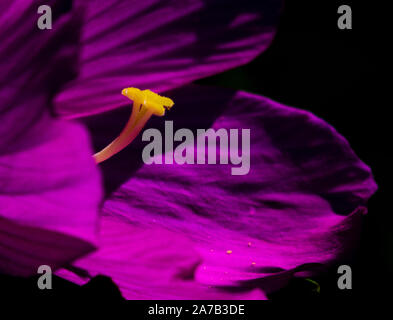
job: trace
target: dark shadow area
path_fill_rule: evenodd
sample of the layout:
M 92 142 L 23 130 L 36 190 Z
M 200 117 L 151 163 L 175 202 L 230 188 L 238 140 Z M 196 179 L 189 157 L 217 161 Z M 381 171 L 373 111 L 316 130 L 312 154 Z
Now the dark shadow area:
M 393 243 L 392 220 L 390 211 L 387 173 L 391 171 L 392 157 L 387 147 L 390 146 L 388 130 L 390 129 L 387 102 L 382 100 L 385 66 L 381 61 L 383 54 L 380 44 L 387 40 L 382 37 L 381 15 L 374 10 L 372 3 L 355 1 L 299 1 L 287 0 L 276 37 L 268 50 L 250 64 L 211 78 L 198 81 L 202 84 L 215 85 L 245 90 L 267 96 L 285 104 L 310 111 L 328 122 L 347 139 L 359 157 L 371 167 L 380 190 L 371 198 L 368 205 L 369 213 L 365 216 L 361 239 L 354 257 L 348 257 L 346 263 L 352 267 L 353 275 L 353 290 L 342 291 L 337 288 L 337 265 L 317 280 L 321 286 L 320 296 L 326 298 L 369 297 L 383 294 L 392 282 L 393 258 Z M 288 299 L 302 296 L 301 291 L 310 285 L 299 279 L 290 282 L 288 287 L 273 295 L 275 299 Z M 338 7 L 343 4 L 351 5 L 353 21 L 353 30 L 339 30 L 337 26 Z
M 79 301 L 101 301 L 106 303 L 108 302 L 115 301 L 119 302 L 124 300 L 119 290 L 110 278 L 103 276 L 98 276 L 93 278 L 83 286 L 80 286 L 56 276 L 52 276 L 52 289 L 39 289 L 37 283 L 40 275 L 28 278 L 13 277 L 0 274 L 1 291 L 0 296 L 1 296 L 7 299 L 13 298 L 24 299 L 42 299 L 53 298 L 57 300 L 62 300 L 78 302 Z

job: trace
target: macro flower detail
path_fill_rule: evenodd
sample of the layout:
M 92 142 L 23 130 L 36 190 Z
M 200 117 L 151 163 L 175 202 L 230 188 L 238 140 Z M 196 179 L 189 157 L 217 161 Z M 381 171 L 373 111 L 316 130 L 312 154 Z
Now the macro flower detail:
M 139 153 L 144 144 L 135 144 L 107 162 L 106 180 L 110 182 L 122 180 L 108 196 L 104 204 L 102 222 L 107 228 L 102 234 L 100 250 L 74 263 L 78 268 L 89 270 L 92 275 L 109 274 L 129 298 L 151 298 L 150 294 L 169 299 L 196 297 L 192 291 L 186 293 L 182 290 L 189 285 L 205 286 L 206 294 L 217 294 L 217 290 L 245 290 L 239 298 L 260 298 L 286 284 L 291 277 L 302 274 L 309 276 L 317 274 L 340 258 L 350 253 L 359 234 L 362 218 L 366 211 L 367 200 L 377 189 L 369 168 L 358 158 L 344 138 L 325 122 L 308 112 L 288 107 L 267 98 L 240 91 L 187 85 L 169 93 L 177 103 L 170 116 L 178 127 L 211 127 L 215 129 L 237 127 L 251 128 L 251 170 L 247 176 L 229 176 L 225 166 L 197 165 L 139 165 L 133 154 Z M 126 108 L 122 112 L 112 113 L 112 122 L 107 121 L 108 115 L 96 116 L 90 120 L 93 136 L 97 139 L 127 112 Z M 140 280 L 135 278 L 135 272 L 144 274 L 154 293 L 144 292 Z M 87 281 L 61 269 L 60 275 L 81 284 Z M 157 241 L 145 234 L 150 228 L 162 234 Z M 133 236 L 115 226 L 124 223 L 131 225 Z M 152 127 L 160 129 L 164 126 L 161 119 L 152 119 Z M 143 250 L 147 244 L 160 247 L 156 256 L 150 249 Z M 173 292 L 160 281 L 173 283 L 178 290 Z M 186 117 L 188 107 L 193 109 L 193 117 Z M 192 274 L 192 282 L 182 274 Z M 127 174 L 125 167 L 136 168 Z M 159 266 L 166 270 L 156 274 Z M 215 114 L 208 113 L 215 106 Z
M 266 299 L 268 294 L 285 285 L 292 276 L 316 273 L 338 260 L 352 249 L 369 199 L 377 188 L 370 168 L 359 159 L 345 138 L 327 123 L 309 112 L 289 107 L 265 97 L 242 91 L 195 85 L 193 81 L 248 63 L 267 48 L 274 37 L 281 3 L 277 1 L 236 1 L 209 0 L 129 1 L 75 0 L 66 11 L 62 1 L 47 1 L 54 14 L 52 30 L 31 29 L 37 24 L 36 2 L 32 0 L 17 0 L 0 6 L 0 70 L 2 75 L 0 93 L 0 273 L 9 275 L 27 277 L 36 274 L 38 265 L 47 264 L 61 277 L 78 284 L 86 283 L 96 275 L 109 276 L 127 299 Z M 164 123 L 160 117 L 175 104 L 168 116 L 178 128 L 251 129 L 250 170 L 247 175 L 231 176 L 223 165 L 146 165 L 141 161 L 142 143 L 136 136 L 147 125 L 162 130 Z M 118 93 L 122 87 L 122 95 L 134 101 L 130 117 L 128 102 Z M 129 120 L 119 135 L 119 127 L 124 119 Z M 139 88 L 127 88 L 131 84 Z
M 102 150 L 94 155 L 94 158 L 97 163 L 104 161 L 120 151 L 133 141 L 145 125 L 152 115 L 161 116 L 165 115 L 165 109 L 169 109 L 175 104 L 172 100 L 166 97 L 163 97 L 149 90 L 140 90 L 132 87 L 130 88 L 126 88 L 122 90 L 122 94 L 132 100 L 133 100 L 133 107 L 131 115 L 126 125 L 118 137 L 106 147 Z

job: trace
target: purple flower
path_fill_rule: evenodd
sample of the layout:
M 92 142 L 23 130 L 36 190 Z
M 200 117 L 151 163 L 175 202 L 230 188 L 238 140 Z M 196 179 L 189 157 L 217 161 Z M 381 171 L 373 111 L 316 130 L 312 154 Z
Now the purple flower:
M 46 264 L 57 269 L 57 274 L 78 283 L 89 280 L 69 270 L 83 269 L 91 276 L 103 274 L 111 277 L 128 299 L 263 299 L 265 294 L 282 286 L 295 274 L 311 274 L 336 261 L 352 247 L 357 235 L 367 199 L 377 190 L 370 169 L 356 156 L 345 139 L 330 126 L 310 113 L 284 106 L 267 98 L 243 92 L 189 85 L 193 81 L 248 62 L 264 50 L 272 39 L 279 6 L 273 1 L 243 1 L 241 9 L 235 1 L 206 0 L 170 1 L 74 1 L 72 11 L 62 12 L 60 2 L 48 1 L 55 17 L 52 31 L 36 28 L 37 10 L 35 1 L 17 0 L 0 6 L 0 68 L 2 76 L 0 91 L 0 272 L 20 276 L 35 274 L 39 265 Z M 82 123 L 64 119 L 88 116 L 85 121 L 92 129 L 95 145 L 104 146 L 118 134 L 128 115 L 129 108 L 106 112 L 130 104 L 119 92 L 130 85 L 159 92 L 172 90 L 165 94 L 175 100 L 175 106 L 166 116 L 178 128 L 251 129 L 251 169 L 247 175 L 231 176 L 226 165 L 146 165 L 141 162 L 142 143 L 137 141 L 112 158 L 97 166 L 94 160 L 90 137 Z M 153 128 L 163 128 L 163 118 L 153 118 L 147 125 Z M 100 168 L 109 191 L 103 197 Z

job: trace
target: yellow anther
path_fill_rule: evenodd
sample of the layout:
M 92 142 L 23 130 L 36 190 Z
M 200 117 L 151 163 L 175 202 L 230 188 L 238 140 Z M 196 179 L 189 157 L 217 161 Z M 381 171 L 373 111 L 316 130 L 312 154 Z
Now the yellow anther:
M 226 253 L 228 254 L 232 254 L 232 250 L 227 250 Z
M 122 94 L 132 100 L 133 100 L 133 109 L 130 117 L 126 125 L 118 137 L 102 150 L 93 156 L 97 163 L 104 161 L 120 151 L 133 141 L 145 125 L 152 115 L 163 116 L 165 113 L 165 109 L 170 109 L 175 103 L 170 99 L 159 95 L 149 90 L 138 90 L 140 89 L 130 87 L 122 90 Z
M 122 94 L 135 102 L 139 103 L 143 106 L 152 111 L 153 115 L 162 116 L 165 114 L 165 108 L 169 109 L 175 104 L 172 100 L 166 97 L 163 97 L 155 93 L 150 90 L 142 90 L 135 88 L 132 87 L 123 89 Z

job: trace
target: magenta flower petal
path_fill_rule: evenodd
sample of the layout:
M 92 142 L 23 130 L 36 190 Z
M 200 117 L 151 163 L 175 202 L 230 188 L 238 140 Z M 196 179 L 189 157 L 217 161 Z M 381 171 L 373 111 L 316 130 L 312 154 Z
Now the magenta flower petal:
M 120 93 L 123 88 L 131 86 L 158 91 L 168 90 L 207 76 L 247 63 L 267 48 L 273 37 L 280 5 L 280 1 L 242 1 L 240 6 L 238 1 L 204 0 L 160 1 L 156 0 L 142 1 L 79 1 L 87 8 L 80 42 L 80 72 L 78 78 L 67 86 L 56 98 L 56 112 L 63 117 L 75 117 L 92 114 L 112 109 L 124 105 L 124 100 Z
M 234 92 L 221 89 L 187 87 L 170 95 L 176 100 L 176 106 L 167 119 L 173 119 L 175 128 L 251 129 L 251 168 L 249 174 L 241 176 L 231 176 L 231 165 L 141 165 L 132 175 L 105 203 L 104 212 L 108 215 L 120 216 L 126 221 L 148 229 L 154 227 L 167 229 L 189 239 L 202 258 L 202 262 L 195 270 L 195 280 L 206 285 L 221 286 L 260 285 L 267 291 L 276 288 L 293 273 L 310 270 L 319 265 L 325 265 L 336 261 L 353 245 L 367 200 L 377 188 L 369 168 L 359 160 L 346 140 L 329 125 L 308 112 L 284 106 L 267 98 L 243 92 Z M 132 149 L 133 157 L 129 156 L 126 151 L 107 162 L 112 169 L 110 177 L 116 177 L 122 174 L 122 165 L 113 165 L 120 161 L 131 166 L 140 150 Z M 131 244 L 143 250 L 145 243 L 141 242 Z M 151 122 L 158 125 L 162 126 L 162 122 Z M 105 273 L 105 266 L 100 270 Z
M 177 234 L 160 227 L 151 226 L 147 228 L 128 223 L 117 218 L 105 216 L 101 218 L 99 250 L 86 257 L 80 259 L 75 263 L 76 267 L 87 270 L 92 277 L 101 274 L 109 275 L 119 288 L 126 299 L 160 299 L 164 300 L 171 299 L 264 299 L 265 295 L 258 289 L 253 289 L 237 292 L 233 292 L 204 285 L 196 282 L 193 277 L 195 270 L 201 262 L 199 254 L 194 250 L 192 242 L 182 234 Z M 81 284 L 85 283 L 88 279 L 84 279 L 65 269 L 60 269 L 57 274 L 71 281 Z
M 72 45 L 74 36 L 71 31 L 77 22 L 69 14 L 59 18 L 51 31 L 43 31 L 36 28 L 37 8 L 35 1 L 14 1 L 0 10 L 0 21 L 7 24 L 0 29 L 0 72 L 3 76 L 0 90 L 0 273 L 22 276 L 36 274 L 39 265 L 46 264 L 55 268 L 92 250 L 95 243 L 98 206 L 101 197 L 100 176 L 92 157 L 90 140 L 85 129 L 79 124 L 57 120 L 49 116 L 50 98 L 57 86 L 68 79 L 58 79 L 57 73 L 63 68 L 72 70 L 76 55 L 76 46 Z M 23 18 L 25 23 L 20 23 L 19 18 Z M 55 5 L 53 13 L 57 13 Z
M 88 252 L 94 248 L 98 215 L 98 206 L 101 194 L 99 174 L 96 166 L 91 156 L 92 152 L 87 134 L 81 126 L 63 121 L 55 121 L 45 115 L 35 126 L 25 132 L 24 136 L 11 147 L 7 148 L 8 153 L 0 154 L 0 272 L 23 276 L 35 274 L 39 265 L 46 264 L 55 268 Z M 28 103 L 26 107 L 35 107 Z

